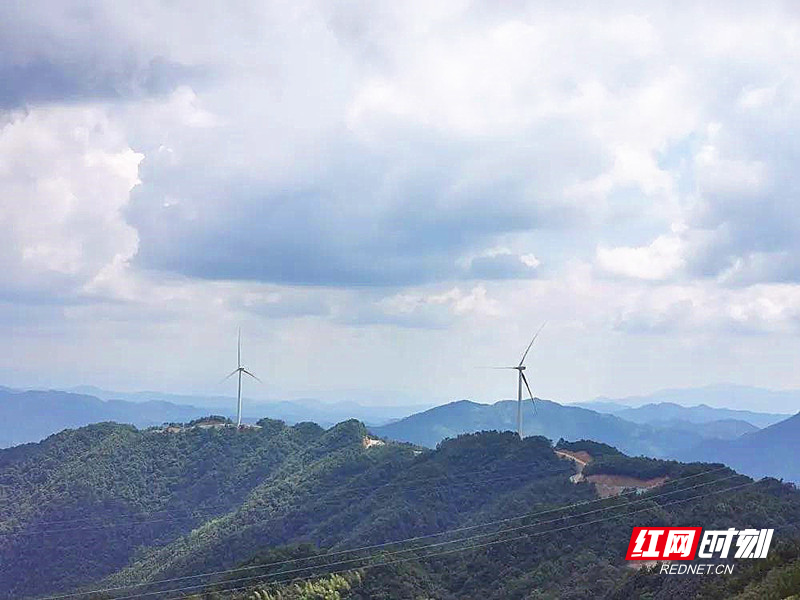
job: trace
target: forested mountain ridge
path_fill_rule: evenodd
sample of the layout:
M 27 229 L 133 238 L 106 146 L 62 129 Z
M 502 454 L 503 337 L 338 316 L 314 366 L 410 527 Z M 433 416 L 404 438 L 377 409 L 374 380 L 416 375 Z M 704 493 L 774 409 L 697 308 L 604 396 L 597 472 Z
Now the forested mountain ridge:
M 793 540 L 800 517 L 797 490 L 773 480 L 754 482 L 718 465 L 685 465 L 676 462 L 627 457 L 604 445 L 580 442 L 562 447 L 595 452 L 599 457 L 592 462 L 592 475 L 607 473 L 632 477 L 666 476 L 674 482 L 646 494 L 608 500 L 599 505 L 596 500 L 585 499 L 565 514 L 538 496 L 547 488 L 564 482 L 558 475 L 544 477 L 536 483 L 523 482 L 513 490 L 487 489 L 483 495 L 504 497 L 502 502 L 462 521 L 462 528 L 500 518 L 505 523 L 497 530 L 449 542 L 453 537 L 434 537 L 434 547 L 399 545 L 372 551 L 363 559 L 349 562 L 334 553 L 330 559 L 311 546 L 272 548 L 228 574 L 225 581 L 210 587 L 195 586 L 193 598 L 212 599 L 306 600 L 329 598 L 356 600 L 379 598 L 505 599 L 510 598 L 782 598 L 798 590 L 800 579 L 800 550 Z M 623 559 L 633 525 L 700 525 L 710 528 L 744 527 L 743 523 L 756 527 L 777 527 L 775 549 L 768 561 L 739 561 L 736 577 L 715 579 L 663 576 L 655 572 L 630 570 Z M 521 442 L 511 434 L 482 433 L 449 440 L 428 456 L 432 458 L 444 450 L 452 456 L 477 448 L 488 442 L 511 447 L 531 445 L 543 458 L 552 454 L 542 438 L 529 438 Z M 546 499 L 550 501 L 562 494 L 563 503 L 573 493 L 585 492 L 592 485 L 578 484 L 559 488 Z M 525 514 L 527 508 L 540 518 L 508 521 L 509 514 Z M 459 517 L 465 516 L 460 507 L 450 507 Z
M 591 474 L 611 473 L 637 477 L 666 476 L 676 481 L 656 492 L 603 501 L 592 514 L 562 507 L 599 502 L 592 483 L 570 483 L 574 464 L 557 457 L 549 441 L 537 436 L 520 441 L 513 433 L 483 432 L 445 441 L 434 451 L 397 443 L 368 445 L 366 428 L 358 421 L 347 421 L 327 430 L 309 423 L 289 427 L 280 422 L 261 420 L 261 429 L 191 429 L 172 434 L 107 423 L 64 432 L 39 443 L 0 452 L 0 503 L 3 507 L 0 596 L 14 598 L 113 587 L 122 591 L 90 595 L 94 598 L 175 598 L 196 592 L 203 598 L 237 597 L 238 592 L 222 595 L 205 591 L 211 583 L 222 589 L 247 586 L 245 594 L 281 592 L 284 598 L 324 598 L 334 586 L 342 598 L 482 598 L 563 597 L 601 597 L 615 593 L 632 574 L 622 561 L 632 525 L 699 524 L 707 527 L 778 526 L 800 522 L 800 494 L 779 482 L 754 483 L 722 467 L 628 458 L 603 445 L 584 443 L 596 455 Z M 248 568 L 282 557 L 319 557 L 313 562 L 299 562 L 295 577 L 322 576 L 298 588 L 266 583 L 275 567 L 220 576 L 196 576 L 222 570 Z M 414 547 L 394 541 L 431 535 L 440 548 L 457 551 L 437 558 L 416 557 Z M 345 556 L 342 578 L 326 575 L 336 561 L 326 555 L 378 543 L 380 550 Z M 437 537 L 462 527 L 491 545 L 483 551 L 462 550 L 461 534 Z M 358 569 L 375 563 L 377 553 L 401 551 L 402 563 Z M 510 543 L 495 544 L 495 535 L 507 535 L 508 519 L 524 532 Z M 549 522 L 523 517 L 543 511 L 552 513 Z M 556 523 L 565 530 L 550 534 Z
M 156 430 L 138 431 L 132 426 L 104 423 L 62 432 L 42 442 L 0 451 L 0 503 L 3 507 L 0 556 L 5 572 L 13 575 L 0 579 L 0 594 L 8 598 L 66 588 L 101 577 L 125 566 L 137 548 L 162 544 L 208 520 L 239 505 L 254 486 L 298 458 L 302 450 L 322 437 L 323 430 L 312 423 L 288 427 L 280 422 L 264 420 L 261 429 L 249 430 L 240 436 L 232 427 L 216 430 L 191 429 L 180 434 L 167 434 Z M 92 556 L 102 547 L 103 559 L 87 561 L 85 556 Z
M 628 421 L 615 415 L 599 413 L 592 410 L 536 398 L 535 407 L 528 401 L 523 404 L 524 435 L 541 435 L 554 440 L 563 437 L 569 439 L 590 439 L 610 444 L 631 455 L 641 454 L 654 457 L 673 457 L 707 438 L 729 439 L 754 430 L 753 426 L 735 421 L 715 421 L 705 423 L 701 426 L 686 422 L 666 423 L 660 426 Z M 502 401 L 489 405 L 462 400 L 433 408 L 383 426 L 369 428 L 377 435 L 433 448 L 444 438 L 484 430 L 501 430 L 516 429 L 517 401 Z

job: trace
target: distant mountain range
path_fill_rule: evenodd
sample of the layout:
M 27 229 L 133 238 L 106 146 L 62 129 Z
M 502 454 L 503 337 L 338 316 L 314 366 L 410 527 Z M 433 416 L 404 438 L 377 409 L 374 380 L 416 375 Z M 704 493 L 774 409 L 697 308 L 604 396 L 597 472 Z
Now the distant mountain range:
M 38 441 L 61 430 L 106 421 L 130 424 L 143 428 L 170 422 L 185 422 L 211 413 L 233 418 L 235 412 L 235 399 L 221 396 L 188 396 L 150 392 L 120 393 L 84 385 L 67 391 L 53 390 L 17 390 L 0 385 L 0 447 Z M 265 403 L 245 402 L 243 416 L 246 421 L 253 422 L 264 417 L 274 418 L 292 424 L 311 420 L 325 427 L 352 418 L 357 418 L 369 424 L 381 425 L 419 410 L 421 406 L 381 406 L 369 407 L 350 402 L 326 403 L 310 399 Z
M 681 422 L 695 424 L 706 424 L 714 421 L 727 420 L 745 422 L 757 428 L 765 427 L 786 419 L 791 414 L 765 413 L 743 410 L 737 410 L 722 408 L 716 408 L 703 404 L 692 406 L 683 406 L 670 402 L 650 403 L 634 408 L 612 403 L 601 403 L 590 402 L 577 405 L 589 409 L 617 416 L 633 422 L 645 424 L 667 424 Z
M 655 425 L 631 422 L 615 415 L 605 414 L 579 407 L 559 404 L 555 402 L 537 399 L 535 412 L 531 403 L 524 403 L 523 419 L 525 435 L 540 435 L 555 441 L 562 437 L 569 440 L 590 439 L 612 445 L 629 454 L 671 458 L 679 450 L 691 448 L 707 438 L 728 439 L 756 430 L 754 426 L 744 421 L 729 419 L 708 422 L 701 425 L 679 421 Z M 464 400 L 437 407 L 384 426 L 370 428 L 374 434 L 388 438 L 433 447 L 444 439 L 482 430 L 516 430 L 516 401 L 501 401 L 491 405 L 480 404 Z
M 575 405 L 603 412 L 615 413 L 619 410 L 650 404 L 670 403 L 685 406 L 706 405 L 710 407 L 752 411 L 755 406 L 761 411 L 783 414 L 783 419 L 795 413 L 795 408 L 800 408 L 800 390 L 771 390 L 763 388 L 730 384 L 716 384 L 703 387 L 660 390 L 648 395 L 617 398 L 600 397 L 590 402 L 575 403 Z
M 208 414 L 208 410 L 190 406 L 178 405 L 158 400 L 136 403 L 118 400 L 105 401 L 93 396 L 59 391 L 14 391 L 7 388 L 0 390 L 0 448 L 37 441 L 67 428 L 75 428 L 98 422 L 111 421 L 132 424 L 138 427 L 147 427 L 168 422 L 184 422 Z
M 790 418 L 760 430 L 746 434 L 734 440 L 706 440 L 697 445 L 678 454 L 678 458 L 695 461 L 720 462 L 730 466 L 741 472 L 754 477 L 770 476 L 800 483 L 800 463 L 797 459 L 800 454 L 800 412 Z
M 368 424 L 381 425 L 430 407 L 431 404 L 365 405 L 354 401 L 323 401 L 316 398 L 301 398 L 286 400 L 263 401 L 245 398 L 243 410 L 244 418 L 253 421 L 266 416 L 284 421 L 290 424 L 306 421 L 312 421 L 327 427 L 351 418 L 356 418 Z M 66 391 L 92 395 L 105 400 L 124 400 L 132 402 L 161 401 L 202 408 L 226 415 L 232 411 L 235 404 L 235 398 L 217 395 L 210 396 L 196 395 L 170 394 L 154 391 L 123 392 L 111 391 L 91 386 L 79 386 Z
M 628 453 L 658 457 L 687 456 L 682 453 L 708 439 L 731 440 L 783 420 L 790 415 L 711 407 L 707 404 L 682 406 L 674 402 L 649 403 L 636 407 L 609 400 L 600 400 L 580 405 L 563 405 L 542 400 L 537 402 L 539 409 L 535 415 L 530 403 L 525 404 L 526 435 L 543 435 L 555 441 L 562 437 L 572 440 L 586 438 L 611 444 Z M 171 422 L 184 422 L 213 413 L 233 418 L 235 410 L 235 399 L 222 396 L 194 396 L 146 392 L 115 392 L 87 386 L 64 391 L 20 391 L 0 386 L 0 447 L 35 441 L 62 430 L 105 421 L 132 424 L 141 428 Z M 363 406 L 354 402 L 325 403 L 310 398 L 287 401 L 261 402 L 246 400 L 243 417 L 250 423 L 264 417 L 282 420 L 290 424 L 312 420 L 324 427 L 352 418 L 362 420 L 378 435 L 431 447 L 448 437 L 483 430 L 516 430 L 516 404 L 512 400 L 489 405 L 465 401 L 452 403 L 421 412 L 419 406 Z M 665 397 L 694 398 L 703 390 L 713 390 L 712 397 L 718 398 L 721 390 L 773 394 L 767 390 L 729 386 L 659 392 L 639 400 Z

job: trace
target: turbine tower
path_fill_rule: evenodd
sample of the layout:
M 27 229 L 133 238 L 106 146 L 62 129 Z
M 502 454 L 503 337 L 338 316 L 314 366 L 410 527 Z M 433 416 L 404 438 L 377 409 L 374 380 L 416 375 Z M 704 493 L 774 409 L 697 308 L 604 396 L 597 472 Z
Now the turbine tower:
M 237 429 L 241 427 L 242 415 L 242 375 L 245 374 L 260 382 L 261 380 L 242 366 L 241 355 L 241 328 L 239 328 L 237 342 L 237 368 L 225 377 L 224 381 L 234 375 L 238 375 L 237 408 Z
M 523 437 L 522 408 L 523 390 L 523 383 L 527 390 L 531 401 L 535 407 L 535 403 L 530 386 L 524 373 L 526 368 L 524 364 L 526 358 L 533 344 L 546 323 L 543 323 L 530 342 L 517 366 L 501 367 L 496 367 L 502 369 L 512 369 L 518 371 L 518 395 L 517 418 L 517 432 L 520 439 L 524 438 Z

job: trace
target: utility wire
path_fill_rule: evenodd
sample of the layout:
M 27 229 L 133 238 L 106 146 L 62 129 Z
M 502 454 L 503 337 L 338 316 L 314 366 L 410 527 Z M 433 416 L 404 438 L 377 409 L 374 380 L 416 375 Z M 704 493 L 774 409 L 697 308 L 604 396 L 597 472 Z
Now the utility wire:
M 314 565 L 271 573 L 262 574 L 260 577 L 277 576 L 306 571 L 322 567 L 333 566 L 368 560 L 376 556 L 387 557 L 400 555 L 416 551 L 456 544 L 527 529 L 543 525 L 561 522 L 567 519 L 583 517 L 600 512 L 619 508 L 624 509 L 644 501 L 650 501 L 651 497 L 623 504 L 572 515 L 566 515 L 555 519 L 507 528 L 501 530 L 479 534 L 457 539 L 428 544 L 385 553 L 378 555 L 348 559 L 322 565 Z M 716 481 L 698 485 L 675 491 L 686 491 L 712 483 L 718 483 L 722 479 Z M 256 575 L 244 579 L 248 579 L 260 576 Z M 742 485 L 750 485 L 755 482 L 750 482 Z M 730 477 L 722 478 L 723 479 L 730 479 Z
M 463 471 L 455 473 L 449 473 L 435 474 L 430 476 L 413 478 L 402 481 L 390 481 L 378 486 L 362 486 L 359 488 L 348 488 L 350 489 L 379 490 L 386 487 L 392 487 L 409 483 L 427 481 L 433 478 L 439 477 L 446 478 L 460 478 L 483 473 L 502 473 L 506 471 L 514 470 L 518 471 L 518 467 L 508 466 L 500 469 L 484 468 L 471 471 Z M 36 525 L 47 524 L 61 524 L 94 520 L 100 520 L 104 517 L 98 516 L 71 519 L 43 521 L 37 521 Z M 148 517 L 163 513 L 170 513 L 171 509 L 158 510 L 126 515 L 119 515 L 120 518 L 129 518 Z M 221 503 L 205 507 L 209 510 L 216 508 L 225 508 L 230 506 L 230 503 Z M 272 476 L 265 479 L 263 483 L 275 478 L 279 474 L 273 474 Z M 11 522 L 10 521 L 0 521 L 0 526 Z M 567 469 L 554 469 L 553 472 L 559 472 L 564 471 Z M 284 483 L 284 479 L 279 483 Z M 322 493 L 318 495 L 326 495 Z
M 349 549 L 345 549 L 313 557 L 305 557 L 246 567 L 218 571 L 136 584 L 47 597 L 40 600 L 57 600 L 95 593 L 117 591 L 139 587 L 145 587 L 203 577 L 207 577 L 264 568 L 302 561 L 318 560 L 344 554 L 376 549 L 461 532 L 507 523 L 597 503 L 609 500 L 617 500 L 625 495 L 621 495 L 578 502 L 550 509 L 453 529 L 440 532 Z M 594 510 L 584 514 L 591 514 L 650 500 L 712 484 L 735 477 L 744 477 L 738 473 L 697 485 L 652 495 L 643 496 L 635 502 L 622 505 L 616 505 Z M 727 467 L 719 467 L 671 480 L 662 485 L 668 485 L 727 469 Z M 540 522 L 526 526 L 538 525 L 582 515 L 582 514 L 565 516 L 551 521 Z M 498 532 L 493 532 L 487 535 L 493 535 Z
M 363 566 L 322 573 L 306 577 L 298 577 L 260 583 L 255 583 L 239 587 L 216 590 L 210 590 L 209 593 L 230 593 L 240 591 L 250 590 L 257 585 L 274 585 L 280 583 L 287 583 L 311 580 L 322 577 L 370 568 L 390 565 L 413 560 L 429 558 L 486 547 L 518 539 L 528 539 L 543 534 L 555 532 L 597 522 L 598 521 L 578 524 L 565 528 L 531 534 L 521 535 L 514 538 L 500 540 L 466 547 L 428 555 Z M 800 526 L 800 520 L 772 528 L 776 530 Z M 200 592 L 176 596 L 172 600 L 179 600 L 185 598 L 190 598 L 207 592 Z M 613 520 L 612 519 L 628 515 L 618 515 L 601 521 Z M 113 600 L 125 600 L 123 597 Z M 224 585 L 222 584 L 208 584 L 213 585 Z M 171 591 L 181 591 L 177 589 Z M 757 482 L 745 485 L 751 485 Z
M 576 528 L 585 525 L 600 523 L 659 508 L 703 498 L 716 494 L 743 488 L 757 484 L 759 480 L 746 483 L 671 502 L 594 520 L 544 531 L 518 535 L 513 537 L 419 556 L 408 557 L 380 563 L 347 568 L 305 577 L 291 577 L 286 579 L 263 582 L 263 585 L 311 579 L 349 571 L 355 569 L 368 568 L 424 559 L 505 543 Z M 235 583 L 257 579 L 315 568 L 330 566 L 352 562 L 369 560 L 381 555 L 336 562 L 307 568 L 268 574 L 255 575 L 212 584 L 201 584 L 185 587 L 117 597 L 113 600 L 130 600 L 162 594 L 166 594 Z M 538 523 L 516 528 L 495 532 L 491 535 L 502 535 L 511 531 L 533 527 L 542 523 Z M 217 590 L 212 591 L 227 592 L 251 588 L 252 584 L 241 588 Z M 408 550 L 423 550 L 436 545 L 433 544 Z M 473 538 L 466 538 L 459 540 L 454 540 L 450 543 L 457 543 L 468 541 Z M 175 598 L 184 598 L 188 596 L 184 594 Z M 623 505 L 618 508 L 625 508 L 630 505 Z
M 141 521 L 111 521 L 101 525 L 25 531 L 18 531 L 0 532 L 0 536 L 52 534 L 75 531 L 88 531 L 148 524 L 188 520 L 204 516 L 204 512 L 194 511 L 193 514 L 181 517 L 176 517 L 153 519 Z M 481 487 L 490 482 L 514 479 L 519 480 L 525 485 L 539 479 L 543 476 L 554 474 L 565 473 L 565 469 L 553 469 L 544 471 L 537 471 L 532 478 L 522 480 L 524 473 L 519 471 L 512 475 L 502 476 L 491 478 L 485 478 L 480 481 L 459 482 L 443 485 L 403 487 L 403 491 L 423 490 L 428 491 L 435 491 L 439 489 L 449 489 L 461 487 Z M 348 492 L 370 491 L 374 494 L 387 487 L 401 486 L 404 482 L 390 482 L 380 486 L 350 487 L 346 488 Z M 304 500 L 321 497 L 330 496 L 331 491 L 301 496 Z M 207 512 L 205 516 L 213 516 L 214 512 Z M 331 500 L 328 504 L 336 504 L 337 500 Z M 231 509 L 239 508 L 242 506 L 232 506 L 228 505 Z M 346 496 L 338 500 L 342 501 L 346 499 Z

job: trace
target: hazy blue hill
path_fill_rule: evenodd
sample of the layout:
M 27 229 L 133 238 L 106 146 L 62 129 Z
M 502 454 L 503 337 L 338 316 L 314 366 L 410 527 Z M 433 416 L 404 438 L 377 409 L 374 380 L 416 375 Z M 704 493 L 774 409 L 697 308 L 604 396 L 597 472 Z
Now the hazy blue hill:
M 679 458 L 724 463 L 746 474 L 757 477 L 766 476 L 781 478 L 800 484 L 800 413 L 783 421 L 733 440 L 705 440 L 696 446 L 679 454 Z
M 615 446 L 627 453 L 635 455 L 641 454 L 658 457 L 672 456 L 677 449 L 690 447 L 696 444 L 709 432 L 694 430 L 688 427 L 660 428 L 633 423 L 613 415 L 603 414 L 582 408 L 560 404 L 545 400 L 537 400 L 535 413 L 530 401 L 523 404 L 523 420 L 525 435 L 540 435 L 553 440 L 564 439 L 591 439 Z M 377 435 L 392 439 L 433 447 L 443 439 L 461 434 L 485 430 L 516 430 L 516 417 L 517 405 L 516 401 L 501 401 L 491 405 L 486 405 L 463 400 L 434 408 L 381 427 L 374 427 L 370 429 Z
M 427 407 L 423 404 L 389 405 L 382 402 L 370 406 L 349 400 L 332 402 L 309 398 L 270 401 L 256 400 L 245 397 L 243 412 L 244 418 L 253 421 L 266 415 L 290 423 L 296 423 L 310 420 L 327 427 L 351 418 L 355 418 L 369 424 L 380 425 L 404 417 Z M 235 404 L 235 398 L 221 395 L 173 394 L 154 391 L 121 392 L 107 390 L 93 386 L 77 386 L 66 391 L 90 395 L 105 400 L 121 400 L 137 403 L 152 401 L 159 401 L 174 404 L 200 407 L 206 412 L 221 412 L 220 407 L 228 407 L 224 414 L 230 411 Z
M 184 422 L 203 415 L 209 411 L 190 406 L 183 406 L 161 401 L 137 403 L 115 400 L 107 402 L 93 396 L 59 391 L 14 391 L 0 390 L 0 447 L 38 441 L 54 433 L 67 428 L 76 428 L 93 423 L 112 421 L 146 427 L 172 421 Z
M 141 428 L 172 422 L 185 422 L 211 413 L 231 417 L 235 415 L 235 398 L 219 396 L 190 396 L 149 392 L 117 393 L 90 386 L 75 388 L 71 391 L 49 390 L 36 390 L 22 391 L 0 386 L 0 448 L 37 441 L 62 430 L 107 421 L 131 424 Z M 243 412 L 244 421 L 253 422 L 265 415 L 292 424 L 312 420 L 325 428 L 352 418 L 379 425 L 412 413 L 420 408 L 409 406 L 363 406 L 354 402 L 323 403 L 312 399 L 256 403 L 246 399 Z
M 653 403 L 634 408 L 627 408 L 613 412 L 617 416 L 633 422 L 656 424 L 674 421 L 682 421 L 699 424 L 709 423 L 713 421 L 744 421 L 757 428 L 766 427 L 785 419 L 790 415 L 771 413 L 761 413 L 752 411 L 716 408 L 703 404 L 692 406 L 682 406 L 669 401 L 655 404 Z
M 780 391 L 754 387 L 729 384 L 717 384 L 703 387 L 661 390 L 647 395 L 618 398 L 601 397 L 587 403 L 576 403 L 575 405 L 615 414 L 630 407 L 641 407 L 645 405 L 679 405 L 683 407 L 700 408 L 694 412 L 698 418 L 702 416 L 707 420 L 714 420 L 732 418 L 745 420 L 758 427 L 764 427 L 791 416 L 795 407 L 800 406 L 800 390 L 790 390 Z M 708 410 L 722 409 L 729 412 L 711 414 Z M 735 412 L 738 410 L 746 411 L 748 416 Z M 695 419 L 677 416 L 674 418 Z M 674 410 L 668 406 L 665 410 Z
M 569 403 L 570 405 L 603 413 L 614 414 L 619 411 L 630 408 L 629 405 L 619 403 L 619 402 L 606 401 L 602 399 L 598 399 L 590 401 Z
M 725 439 L 734 439 L 746 434 L 758 431 L 759 428 L 746 421 L 737 419 L 722 419 L 700 423 L 676 419 L 675 420 L 659 421 L 654 422 L 651 424 L 668 429 L 679 429 L 696 433 L 704 438 Z

